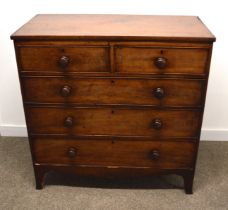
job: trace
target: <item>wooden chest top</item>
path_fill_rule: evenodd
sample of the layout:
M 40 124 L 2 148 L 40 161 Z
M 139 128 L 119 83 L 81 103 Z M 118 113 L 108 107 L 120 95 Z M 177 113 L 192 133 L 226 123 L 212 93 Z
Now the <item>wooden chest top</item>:
M 11 38 L 16 40 L 20 39 L 21 40 L 25 39 L 36 40 L 38 39 L 43 40 L 95 40 L 130 40 L 171 41 L 171 40 L 175 41 L 179 40 L 190 41 L 212 42 L 215 41 L 215 37 L 206 27 L 197 16 L 167 16 L 145 15 L 84 15 L 58 14 L 43 14 L 41 15 L 37 15 L 13 34 Z

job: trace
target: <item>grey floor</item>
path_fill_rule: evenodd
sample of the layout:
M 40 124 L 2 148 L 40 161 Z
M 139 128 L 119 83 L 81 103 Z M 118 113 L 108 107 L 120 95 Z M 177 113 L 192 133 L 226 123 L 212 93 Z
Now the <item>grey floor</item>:
M 181 178 L 177 176 L 154 177 L 153 179 L 121 180 L 88 179 L 78 178 L 71 176 L 52 174 L 48 175 L 45 188 L 41 191 L 35 190 L 34 177 L 27 138 L 12 138 L 0 137 L 0 210 L 37 210 L 58 210 L 78 209 L 81 210 L 91 209 L 106 210 L 142 210 L 146 209 L 151 210 L 172 210 L 186 210 L 190 209 L 205 210 L 228 210 L 228 142 L 201 142 L 200 147 L 195 178 L 194 185 L 194 195 L 186 195 L 181 188 L 183 184 Z

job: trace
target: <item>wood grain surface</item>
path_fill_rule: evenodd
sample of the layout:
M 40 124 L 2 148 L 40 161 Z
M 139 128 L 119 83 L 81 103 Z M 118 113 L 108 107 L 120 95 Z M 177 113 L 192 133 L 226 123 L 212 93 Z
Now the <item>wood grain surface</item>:
M 193 160 L 194 144 L 187 142 L 164 142 L 156 141 L 152 142 L 146 141 L 118 141 L 114 142 L 105 140 L 79 140 L 69 139 L 67 140 L 61 139 L 48 138 L 42 139 L 37 138 L 33 143 L 35 156 L 35 162 L 38 163 L 66 164 L 71 165 L 116 166 L 121 166 L 150 167 L 160 169 L 169 168 L 167 169 L 190 168 Z M 153 159 L 153 151 L 157 151 L 159 155 L 158 159 Z M 73 148 L 76 154 L 71 156 L 69 152 L 70 152 Z
M 123 72 L 128 73 L 142 73 L 147 74 L 145 73 L 152 74 L 150 73 L 159 74 L 178 74 L 176 73 L 183 74 L 205 74 L 205 65 L 207 61 L 208 57 L 208 49 L 189 49 L 191 48 L 170 49 L 165 47 L 161 48 L 146 47 L 138 46 L 130 46 L 128 47 L 117 47 L 115 53 L 116 71 L 123 73 Z M 166 60 L 165 66 L 161 69 L 156 66 L 155 62 L 157 58 L 162 58 Z
M 178 107 L 182 106 L 187 107 L 200 107 L 203 99 L 202 92 L 205 87 L 205 80 L 183 79 L 156 79 L 120 78 L 112 77 L 114 78 L 87 78 L 67 77 L 69 78 L 61 77 L 26 77 L 22 79 L 22 86 L 25 91 L 24 94 L 24 100 L 26 104 L 33 104 L 37 103 L 41 104 L 50 103 L 64 104 L 65 105 L 70 104 L 103 105 L 101 104 L 132 105 L 150 105 L 160 107 Z M 156 98 L 156 91 L 158 88 L 162 89 L 164 96 L 160 98 Z M 63 91 L 65 87 L 69 87 L 69 91 L 68 95 L 63 95 L 62 91 Z
M 36 180 L 36 189 L 42 189 L 44 185 L 45 175 L 52 170 L 59 172 L 106 177 L 113 176 L 125 177 L 132 176 L 150 176 L 154 174 L 177 174 L 183 177 L 185 192 L 191 195 L 192 189 L 204 109 L 212 48 L 215 38 L 197 16 L 111 15 L 37 15 L 14 33 L 11 37 L 14 41 L 20 82 L 28 134 Z
M 21 71 L 43 71 L 72 72 L 106 72 L 110 71 L 109 62 L 109 48 L 105 47 L 98 47 L 94 46 L 84 47 L 74 47 L 76 46 L 68 47 L 64 47 L 58 46 L 52 47 L 47 45 L 42 47 L 20 47 L 18 51 L 20 56 L 21 62 Z M 60 62 L 62 57 L 67 57 L 68 61 L 67 66 L 63 67 Z
M 92 15 L 46 14 L 36 16 L 11 36 L 12 39 L 40 39 L 45 40 L 62 39 L 78 39 L 82 40 L 97 39 L 106 39 L 108 38 L 114 40 L 120 39 L 125 40 L 164 40 L 177 40 L 206 41 L 206 42 L 215 40 L 215 38 L 197 16 L 163 16 L 141 15 Z
M 36 108 L 27 107 L 26 111 L 29 124 L 29 129 L 32 134 L 55 134 L 84 135 L 110 135 L 133 136 L 149 136 L 152 138 L 185 137 L 195 137 L 198 135 L 198 131 L 200 120 L 200 111 L 198 110 L 193 111 L 169 110 L 156 110 L 144 109 L 124 108 L 126 109 L 110 108 L 56 108 L 52 107 L 50 108 L 42 107 Z M 153 128 L 153 123 L 156 118 L 162 121 L 162 128 L 158 130 Z M 71 126 L 65 126 L 65 120 L 69 117 L 71 117 L 73 121 Z

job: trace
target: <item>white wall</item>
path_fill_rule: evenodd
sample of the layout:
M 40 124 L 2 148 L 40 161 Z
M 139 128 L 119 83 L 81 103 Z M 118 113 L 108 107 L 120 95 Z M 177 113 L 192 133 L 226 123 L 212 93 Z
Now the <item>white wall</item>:
M 217 37 L 217 41 L 214 46 L 206 105 L 202 131 L 202 139 L 213 140 L 228 140 L 228 83 L 228 58 L 226 48 L 228 45 L 228 32 L 227 27 L 228 13 L 225 4 L 225 0 L 211 1 L 205 1 L 193 0 L 189 1 L 177 0 L 96 0 L 38 0 L 13 0 L 8 0 L 1 4 L 0 13 L 0 98 L 0 131 L 1 135 L 26 135 L 25 123 L 17 72 L 16 67 L 13 44 L 9 37 L 15 30 L 36 14 L 41 13 L 59 13 L 86 14 L 90 13 L 99 14 L 146 14 L 195 15 L 199 16 L 215 35 Z

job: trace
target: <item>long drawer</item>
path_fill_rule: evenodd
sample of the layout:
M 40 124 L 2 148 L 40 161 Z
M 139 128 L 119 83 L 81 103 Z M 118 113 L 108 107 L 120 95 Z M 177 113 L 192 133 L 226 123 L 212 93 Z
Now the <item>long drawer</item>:
M 206 49 L 176 48 L 167 48 L 165 47 L 161 48 L 157 47 L 129 46 L 130 47 L 122 46 L 117 46 L 115 50 L 116 66 L 116 71 L 122 73 L 129 73 L 152 74 L 200 74 L 205 74 L 206 69 L 206 65 L 208 57 L 208 50 Z
M 75 165 L 120 166 L 127 166 L 150 167 L 170 169 L 175 168 L 188 168 L 192 167 L 193 161 L 193 157 L 195 146 L 189 142 L 182 142 L 174 143 L 176 142 L 144 141 L 114 141 L 116 142 L 105 140 L 77 140 L 73 139 L 35 138 L 33 141 L 33 149 L 36 163 L 66 164 Z
M 200 120 L 201 112 L 198 110 L 191 111 L 161 110 L 141 109 L 109 108 L 91 108 L 87 107 L 65 108 L 59 108 L 53 107 L 49 108 L 41 107 L 26 107 L 26 115 L 30 133 L 35 134 L 60 134 L 83 135 L 100 135 L 143 136 L 147 136 L 155 138 L 182 137 L 197 137 L 200 124 Z
M 18 50 L 20 61 L 20 71 L 32 71 L 53 72 L 57 72 L 61 73 L 66 72 L 83 72 L 81 73 L 90 72 L 110 72 L 109 62 L 110 64 L 109 48 L 106 46 L 101 47 L 95 46 L 73 46 L 69 47 L 55 46 L 52 47 L 48 46 L 26 46 L 24 47 L 19 47 Z
M 147 80 L 140 79 L 100 78 L 76 78 L 68 77 L 70 78 L 60 77 L 25 77 L 22 81 L 22 85 L 24 89 L 24 100 L 28 103 L 62 103 L 85 104 L 124 104 L 143 105 L 166 106 L 201 106 L 205 84 L 203 80 L 183 79 L 185 80 L 171 79 L 145 79 Z

